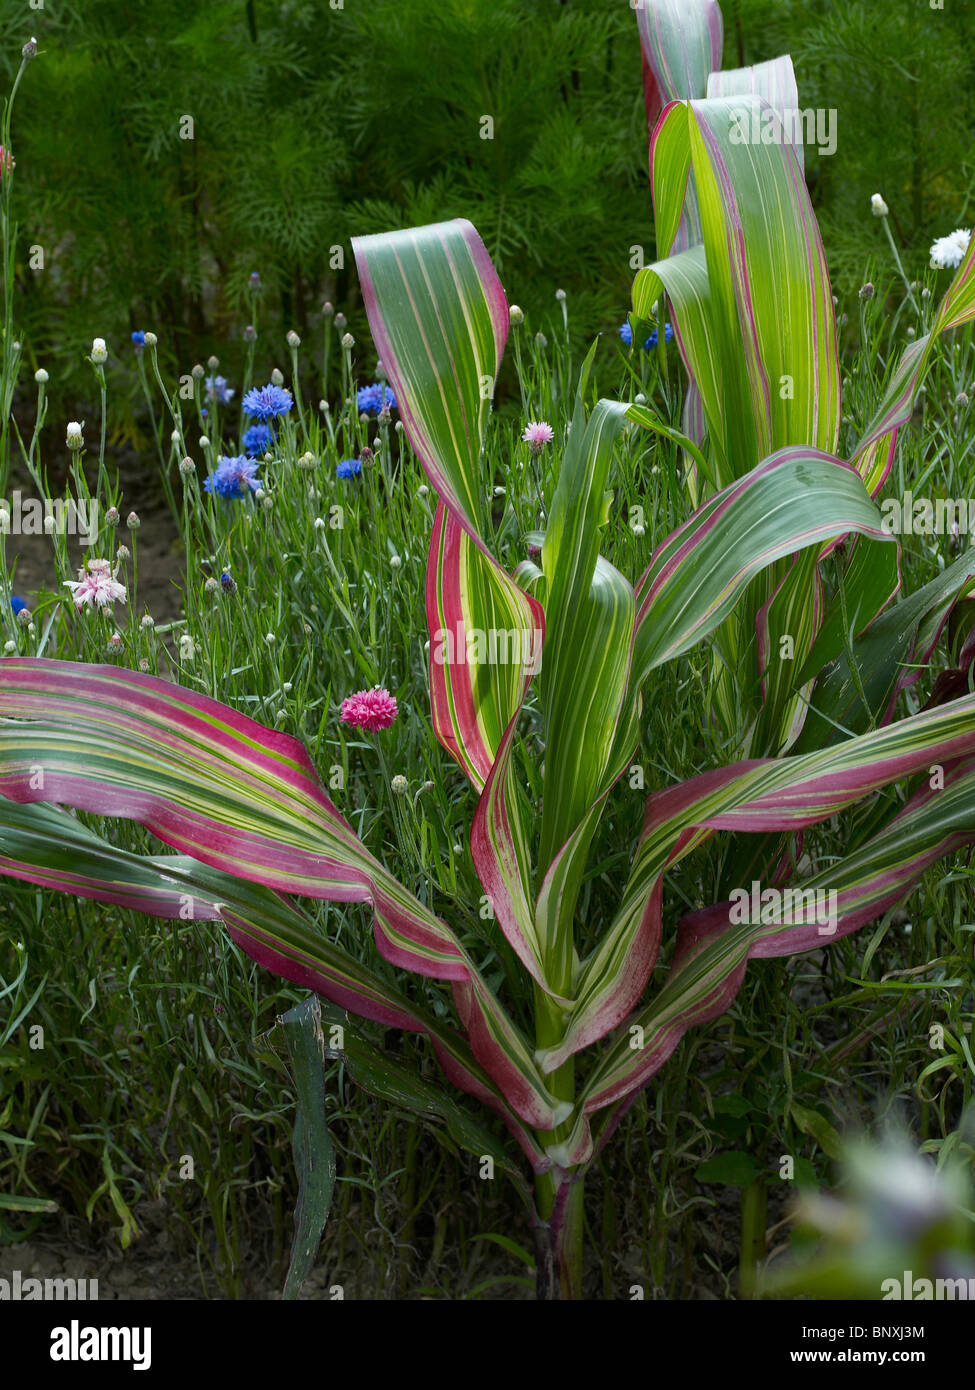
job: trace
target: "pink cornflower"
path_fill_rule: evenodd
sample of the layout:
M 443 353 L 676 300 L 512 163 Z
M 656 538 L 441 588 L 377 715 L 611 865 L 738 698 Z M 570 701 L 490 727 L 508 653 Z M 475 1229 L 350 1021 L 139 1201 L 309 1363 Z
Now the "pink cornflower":
M 387 729 L 394 721 L 398 712 L 396 699 L 383 688 L 377 687 L 370 690 L 359 691 L 344 700 L 340 712 L 342 721 L 350 725 L 362 728 L 370 732 L 377 732 Z
M 531 422 L 526 426 L 521 439 L 528 444 L 533 453 L 540 453 L 544 445 L 552 441 L 554 434 L 552 427 L 547 422 Z
M 65 586 L 72 590 L 74 602 L 78 610 L 85 608 L 104 608 L 110 606 L 117 601 L 125 603 L 127 599 L 125 587 L 116 580 L 111 570 L 109 561 L 102 559 L 92 559 L 87 562 L 87 573 L 84 567 L 79 569 L 79 581 L 64 581 Z
M 16 167 L 12 152 L 0 145 L 0 174 L 11 171 Z

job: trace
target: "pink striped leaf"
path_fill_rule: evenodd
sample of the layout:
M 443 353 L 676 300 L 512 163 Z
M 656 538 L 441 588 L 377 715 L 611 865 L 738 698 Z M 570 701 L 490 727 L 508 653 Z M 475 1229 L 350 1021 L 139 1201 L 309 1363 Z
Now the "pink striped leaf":
M 855 931 L 901 901 L 928 868 L 971 841 L 975 804 L 975 739 L 969 738 L 969 753 L 946 771 L 944 786 L 934 791 L 927 782 L 880 832 L 824 870 L 791 886 L 776 900 L 760 904 L 758 920 L 741 921 L 742 903 L 724 902 L 682 919 L 673 959 L 665 983 L 647 1006 L 630 1015 L 588 1079 L 574 1131 L 553 1156 L 560 1163 L 585 1161 L 594 1151 L 589 1118 L 604 1107 L 611 1107 L 596 1127 L 601 1144 L 636 1093 L 656 1074 L 691 1026 L 709 1021 L 727 1010 L 741 985 L 749 959 L 778 956 L 822 948 Z M 817 912 L 813 899 L 818 892 L 827 912 Z M 750 884 L 741 888 L 751 907 Z
M 658 547 L 636 590 L 637 611 L 631 681 L 637 688 L 652 668 L 689 650 L 728 616 L 749 581 L 772 562 L 849 531 L 891 543 L 855 469 L 834 457 L 805 447 L 779 450 L 746 475 L 709 500 Z M 643 407 L 633 406 L 627 413 L 640 424 Z
M 800 112 L 797 82 L 791 56 L 783 54 L 777 58 L 744 68 L 712 71 L 708 76 L 706 98 L 731 97 L 750 95 L 760 97 L 782 116 L 784 134 L 794 151 L 801 167 L 804 162 L 803 129 L 800 123 Z M 748 135 L 753 144 L 756 133 L 760 137 L 761 126 L 755 131 L 749 130 Z
M 723 41 L 723 19 L 717 0 L 634 0 L 640 36 L 644 77 L 644 90 L 648 131 L 652 131 L 662 109 L 672 101 L 705 97 L 710 72 L 720 67 Z M 686 205 L 682 204 L 672 228 L 664 231 L 658 221 L 656 229 L 658 254 L 669 254 L 672 249 L 685 250 L 701 241 L 701 232 L 692 176 L 689 182 Z
M 871 495 L 877 495 L 890 472 L 898 431 L 911 417 L 917 392 L 930 364 L 935 344 L 941 333 L 975 320 L 975 237 L 973 235 L 967 252 L 940 305 L 929 332 L 908 347 L 891 377 L 874 417 L 851 455 L 851 460 L 863 477 Z
M 412 229 L 352 239 L 371 334 L 394 392 L 406 432 L 437 494 L 475 543 L 485 550 L 487 484 L 482 457 L 484 436 L 508 329 L 508 306 L 498 275 L 472 223 L 462 219 Z
M 326 795 L 305 749 L 296 739 L 268 729 L 216 701 L 161 680 L 116 668 L 13 657 L 0 661 L 0 794 L 19 802 L 46 801 L 139 821 L 171 847 L 234 875 L 282 891 L 335 900 L 371 902 L 374 912 L 374 936 L 381 955 L 393 965 L 452 983 L 475 1056 L 525 1123 L 545 1129 L 564 1107 L 552 1099 L 538 1075 L 526 1041 L 487 986 L 453 932 L 371 856 Z
M 616 1026 L 636 1004 L 647 983 L 659 940 L 659 899 L 661 874 L 720 829 L 759 833 L 773 831 L 793 832 L 833 816 L 886 784 L 975 754 L 975 697 L 967 697 L 824 750 L 793 758 L 748 760 L 708 772 L 649 796 L 644 827 L 618 914 L 588 960 L 580 968 L 576 1001 L 559 1046 L 535 1053 L 544 1073 L 555 1070 L 570 1056 Z
M 509 1108 L 460 1035 L 445 1026 L 348 953 L 328 942 L 300 910 L 274 891 L 233 877 L 184 855 L 138 856 L 115 847 L 65 812 L 43 804 L 22 805 L 0 797 L 0 873 L 44 887 L 166 919 L 220 922 L 233 940 L 251 957 L 284 979 L 309 988 L 357 1016 L 386 1026 L 426 1034 L 453 1085 L 485 1102 L 501 1116 L 538 1172 L 551 1166 L 532 1135 Z M 348 1031 L 350 1048 L 358 1058 L 365 1044 Z M 431 1083 L 424 1081 L 428 1098 L 440 1093 Z M 474 1152 L 495 1152 L 497 1145 L 478 1148 Z M 446 1094 L 440 1104 L 456 1105 Z

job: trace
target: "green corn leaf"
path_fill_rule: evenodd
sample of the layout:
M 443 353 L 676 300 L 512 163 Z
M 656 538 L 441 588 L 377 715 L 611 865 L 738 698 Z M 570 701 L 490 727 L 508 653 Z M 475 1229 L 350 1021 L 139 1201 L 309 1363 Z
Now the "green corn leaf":
M 295 1299 L 314 1266 L 321 1238 L 331 1205 L 336 1175 L 334 1149 L 325 1119 L 325 1074 L 326 1056 L 320 1004 L 317 996 L 313 995 L 278 1018 L 290 1059 L 290 1066 L 297 1093 L 297 1113 L 293 1130 L 293 1148 L 299 1183 L 293 1242 L 283 1295 L 284 1300 Z
M 872 723 L 890 720 L 898 694 L 916 682 L 929 661 L 954 604 L 975 585 L 975 558 L 964 554 L 938 576 L 909 597 L 887 607 L 853 638 L 851 649 L 842 648 L 826 663 L 825 654 L 834 651 L 842 633 L 835 622 L 825 626 L 806 664 L 805 678 L 818 676 L 804 730 L 796 745 L 797 753 L 840 742 L 848 735 L 862 732 Z M 847 611 L 860 595 L 855 591 L 846 595 Z M 856 665 L 856 674 L 851 670 L 850 652 Z

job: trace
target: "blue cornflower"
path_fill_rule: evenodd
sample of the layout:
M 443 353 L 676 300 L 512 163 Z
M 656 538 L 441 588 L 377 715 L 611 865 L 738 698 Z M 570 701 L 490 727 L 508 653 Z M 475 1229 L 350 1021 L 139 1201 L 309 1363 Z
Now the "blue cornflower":
M 145 342 L 145 332 L 140 330 L 132 332 L 131 337 L 132 343 L 138 347 L 144 346 Z
M 242 455 L 234 457 L 220 457 L 216 468 L 204 481 L 204 490 L 228 498 L 241 498 L 248 495 L 248 491 L 256 491 L 263 486 L 262 481 L 255 476 L 258 466 L 257 461 Z
M 260 388 L 251 388 L 245 395 L 242 402 L 243 411 L 250 416 L 263 421 L 288 413 L 293 406 L 293 397 L 288 389 L 269 384 Z
M 397 409 L 397 404 L 394 392 L 387 384 L 374 383 L 358 390 L 357 395 L 357 407 L 360 413 L 378 414 L 385 404 L 391 409 Z
M 355 476 L 361 475 L 362 469 L 361 461 L 357 458 L 343 460 L 339 462 L 336 468 L 336 477 L 340 479 L 349 479 Z
M 236 593 L 237 587 L 236 583 L 228 571 L 222 571 L 220 578 L 220 583 L 224 591 L 230 594 Z
M 619 333 L 622 342 L 627 346 L 632 346 L 632 330 L 628 319 L 620 326 Z M 658 333 L 655 328 L 643 345 L 643 351 L 649 351 L 657 345 L 658 339 Z M 665 342 L 670 342 L 673 337 L 673 329 L 670 323 L 665 322 Z
M 275 441 L 274 431 L 266 424 L 253 424 L 243 434 L 241 442 L 247 455 L 253 457 L 263 454 Z
M 24 609 L 28 607 L 27 601 L 15 594 L 11 596 L 10 603 L 13 614 L 15 617 Z M 0 626 L 4 620 L 0 616 Z
M 216 401 L 221 404 L 229 403 L 236 391 L 227 387 L 226 378 L 220 375 L 207 377 L 204 382 L 207 398 Z

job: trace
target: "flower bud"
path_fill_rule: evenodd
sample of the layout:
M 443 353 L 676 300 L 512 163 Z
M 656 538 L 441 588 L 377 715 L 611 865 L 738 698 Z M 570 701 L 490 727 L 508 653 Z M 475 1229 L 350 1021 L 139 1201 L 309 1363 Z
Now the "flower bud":
M 511 326 L 516 327 L 521 325 L 524 321 L 524 311 L 517 305 L 511 305 L 509 309 L 509 322 Z
M 346 317 L 340 310 L 335 316 L 335 327 L 341 331 L 346 327 L 347 323 Z
M 322 310 L 323 316 L 327 319 L 332 319 L 335 315 L 335 310 L 334 306 L 331 302 L 326 300 L 322 306 Z
M 135 511 L 130 511 L 126 519 L 126 525 L 131 531 L 139 528 L 141 524 L 140 519 Z
M 49 375 L 46 369 L 40 368 L 35 373 L 34 379 L 37 384 L 44 385 L 49 381 Z
M 22 47 L 22 56 L 25 60 L 29 61 L 35 57 L 37 52 L 37 40 L 32 36 Z
M 400 774 L 398 774 L 391 779 L 391 789 L 395 795 L 401 796 L 406 794 L 409 786 L 407 778 Z
M 876 192 L 871 199 L 871 210 L 874 216 L 880 218 L 888 216 L 889 212 L 889 208 L 880 194 Z
M 196 363 L 191 370 L 191 375 L 193 379 L 198 381 L 203 379 L 205 375 L 205 369 L 202 364 Z
M 153 347 L 157 345 L 158 339 L 156 334 L 151 331 L 146 331 L 144 341 L 146 346 Z
M 252 343 L 256 341 L 257 337 L 257 333 L 255 327 L 252 325 L 246 325 L 243 330 L 243 337 L 245 342 Z
M 343 335 L 341 342 L 343 349 L 349 350 L 355 345 L 355 339 L 351 333 L 346 332 Z
M 107 526 L 114 527 L 118 526 L 120 519 L 120 514 L 117 507 L 111 506 L 105 513 L 104 519 Z
M 293 329 L 286 334 L 286 341 L 290 349 L 297 349 L 300 345 L 301 340 L 298 334 Z
M 283 375 L 278 368 L 274 368 L 271 373 L 271 383 L 276 386 L 279 387 L 283 386 L 284 380 Z
M 77 451 L 84 447 L 82 424 L 74 421 L 68 423 L 66 434 L 66 444 L 69 449 L 73 451 Z
M 90 357 L 94 365 L 103 365 L 107 360 L 108 353 L 106 344 L 103 338 L 96 337 L 93 341 Z
M 874 296 L 874 285 L 870 282 L 866 282 L 861 288 L 859 292 L 859 297 L 861 301 L 866 302 L 870 301 Z

